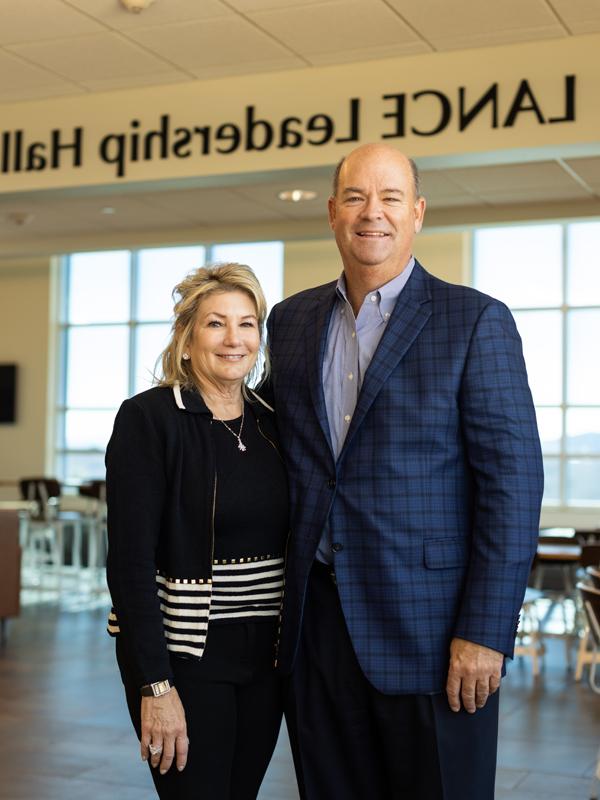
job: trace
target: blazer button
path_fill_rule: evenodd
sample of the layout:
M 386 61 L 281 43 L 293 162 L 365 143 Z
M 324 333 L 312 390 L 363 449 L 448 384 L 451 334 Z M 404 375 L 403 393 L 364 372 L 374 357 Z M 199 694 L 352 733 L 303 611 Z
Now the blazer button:
M 342 551 L 343 549 L 343 544 L 338 542 L 333 542 L 331 546 L 332 551 L 337 553 Z
M 327 486 L 332 489 L 335 488 L 336 484 L 336 480 L 334 478 L 330 478 L 327 482 Z

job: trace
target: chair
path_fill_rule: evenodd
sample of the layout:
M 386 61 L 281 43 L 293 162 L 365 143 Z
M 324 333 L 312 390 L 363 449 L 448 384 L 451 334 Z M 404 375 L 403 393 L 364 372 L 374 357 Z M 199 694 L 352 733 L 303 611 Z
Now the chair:
M 515 656 L 526 656 L 532 659 L 532 673 L 535 678 L 540 674 L 539 659 L 544 656 L 545 650 L 536 606 L 536 602 L 543 597 L 543 592 L 527 587 L 522 607 L 514 652 Z
M 33 478 L 21 479 L 20 484 L 22 495 L 30 500 L 37 500 L 40 508 L 39 516 L 29 519 L 26 531 L 25 563 L 28 574 L 33 574 L 33 586 L 42 587 L 44 575 L 51 573 L 57 578 L 57 588 L 61 588 L 63 578 L 69 577 L 75 580 L 75 588 L 97 589 L 105 557 L 105 528 L 106 510 L 104 481 L 91 481 L 77 494 L 61 494 L 61 484 L 54 478 Z
M 600 568 L 589 566 L 586 569 L 586 575 L 588 578 L 587 582 L 593 586 L 597 589 L 600 589 Z
M 29 477 L 18 481 L 22 500 L 37 503 L 37 512 L 28 514 L 25 521 L 22 544 L 24 569 L 29 573 L 34 585 L 41 585 L 43 577 L 49 573 L 55 574 L 60 584 L 60 571 L 63 563 L 62 530 L 56 523 L 58 500 L 61 490 L 60 484 L 55 478 Z
M 61 486 L 58 480 L 54 478 L 38 477 L 24 478 L 19 481 L 19 487 L 21 496 L 23 500 L 32 500 L 37 501 L 40 506 L 40 513 L 43 514 L 44 507 L 47 507 L 51 498 L 59 499 L 61 492 Z
M 575 530 L 570 530 L 568 535 L 540 535 L 534 563 L 533 587 L 543 592 L 544 597 L 549 600 L 548 608 L 540 623 L 540 629 L 545 636 L 554 635 L 559 636 L 565 640 L 565 651 L 567 667 L 571 668 L 571 650 L 577 631 L 575 591 L 575 572 L 581 556 L 582 548 L 575 537 Z M 562 632 L 553 634 L 549 632 L 548 625 L 556 609 L 560 612 L 562 624 Z M 555 589 L 544 585 L 544 577 L 547 569 L 554 569 L 556 579 L 560 577 L 560 583 Z
M 600 527 L 595 529 L 576 529 L 575 534 L 578 540 L 582 543 L 598 543 L 600 540 Z
M 580 582 L 577 587 L 581 595 L 588 626 L 592 655 L 592 660 L 590 666 L 589 680 L 590 686 L 596 694 L 600 694 L 600 685 L 596 677 L 596 669 L 600 653 L 600 589 Z M 599 750 L 595 774 L 593 778 L 590 796 L 591 800 L 598 800 L 598 788 L 600 784 L 600 752 Z
M 544 577 L 547 567 L 560 568 L 562 576 L 563 590 L 568 595 L 572 594 L 574 589 L 574 583 L 573 579 L 574 569 L 581 559 L 582 548 L 575 536 L 552 536 L 540 535 L 534 564 L 535 568 L 534 585 L 535 589 L 542 589 Z
M 576 574 L 578 582 L 594 585 L 600 589 L 600 544 L 586 544 L 585 542 L 581 544 L 582 551 Z M 585 627 L 585 621 L 583 609 L 580 603 L 577 604 L 577 630 L 582 631 Z
M 63 562 L 63 574 L 74 579 L 76 589 L 95 589 L 104 563 L 106 549 L 103 545 L 106 514 L 106 504 L 100 499 L 104 494 L 103 482 L 98 482 L 93 485 L 87 486 L 76 494 L 63 494 L 60 498 L 54 523 L 60 532 L 60 539 L 64 543 Z
M 580 593 L 587 622 L 588 632 L 589 634 L 588 639 L 591 652 L 590 667 L 590 684 L 593 690 L 600 695 L 600 684 L 596 677 L 596 670 L 598 662 L 600 659 L 600 589 L 590 585 L 578 582 L 577 587 Z
M 80 485 L 79 490 L 78 489 L 80 495 L 97 499 L 102 502 L 106 502 L 106 481 L 104 480 L 94 479 Z
M 580 566 L 584 568 L 589 567 L 596 567 L 600 568 L 600 544 L 592 543 L 583 543 L 581 546 Z
M 575 674 L 575 680 L 580 681 L 582 677 L 585 665 L 592 665 L 595 661 L 596 656 L 593 646 L 592 633 L 589 621 L 589 616 L 586 611 L 584 598 L 581 589 L 582 587 L 589 592 L 597 591 L 600 592 L 600 570 L 592 567 L 587 567 L 585 574 L 586 580 L 578 583 L 578 588 L 580 593 L 582 608 L 582 614 L 585 624 L 582 632 L 580 636 Z
M 100 576 L 103 572 L 106 562 L 107 541 L 106 520 L 107 509 L 106 504 L 106 480 L 95 479 L 82 484 L 79 488 L 79 495 L 94 501 L 91 514 L 87 521 L 90 521 L 87 557 L 87 562 L 93 575 Z

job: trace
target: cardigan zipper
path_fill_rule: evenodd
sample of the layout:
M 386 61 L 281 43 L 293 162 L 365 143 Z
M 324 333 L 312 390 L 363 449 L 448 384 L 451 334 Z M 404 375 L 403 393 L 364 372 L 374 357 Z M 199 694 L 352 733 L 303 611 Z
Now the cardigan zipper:
M 211 557 L 210 562 L 211 582 L 212 584 L 212 576 L 214 560 L 215 534 L 215 526 L 216 504 L 217 482 L 217 472 L 215 468 L 213 486 L 212 516 L 211 521 Z
M 267 440 L 275 450 L 279 457 L 283 463 L 284 460 L 277 446 L 263 431 L 260 425 L 260 421 L 257 417 L 256 421 L 259 432 L 263 438 Z

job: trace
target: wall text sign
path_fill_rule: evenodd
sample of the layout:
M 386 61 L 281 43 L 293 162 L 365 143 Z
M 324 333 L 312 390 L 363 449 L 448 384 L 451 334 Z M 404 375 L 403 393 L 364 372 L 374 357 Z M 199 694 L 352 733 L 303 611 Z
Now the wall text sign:
M 93 160 L 103 165 L 115 179 L 127 178 L 133 164 L 173 160 L 200 160 L 207 157 L 225 158 L 234 153 L 287 151 L 346 143 L 348 150 L 360 143 L 364 120 L 368 115 L 371 131 L 373 124 L 373 102 L 360 97 L 350 97 L 335 115 L 320 109 L 311 114 L 298 115 L 290 114 L 275 118 L 262 114 L 258 104 L 247 104 L 230 118 L 214 124 L 185 120 L 170 113 L 159 114 L 151 121 L 133 116 L 121 129 L 95 133 L 91 142 L 85 125 L 50 128 L 45 136 L 30 136 L 25 128 L 0 131 L 0 190 L 3 176 L 86 167 Z M 377 100 L 378 116 L 375 122 L 380 138 L 401 145 L 405 137 L 435 137 L 451 129 L 465 136 L 476 122 L 490 129 L 517 129 L 526 119 L 540 126 L 575 123 L 577 110 L 576 75 L 569 74 L 556 79 L 551 107 L 540 98 L 533 79 L 522 78 L 508 87 L 495 82 L 476 92 L 461 84 L 454 93 L 429 87 L 411 92 L 383 93 Z M 196 174 L 201 167 L 191 170 Z

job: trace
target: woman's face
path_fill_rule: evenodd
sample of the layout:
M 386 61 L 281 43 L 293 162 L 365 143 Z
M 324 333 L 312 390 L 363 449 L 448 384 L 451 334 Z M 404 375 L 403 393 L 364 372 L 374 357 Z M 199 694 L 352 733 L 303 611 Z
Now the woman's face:
M 250 296 L 242 291 L 212 293 L 199 304 L 191 339 L 187 348 L 190 355 L 193 370 L 200 380 L 218 384 L 229 383 L 241 383 L 255 364 L 260 345 L 260 336 L 255 305 Z

